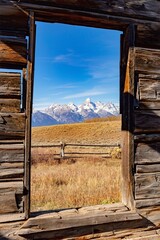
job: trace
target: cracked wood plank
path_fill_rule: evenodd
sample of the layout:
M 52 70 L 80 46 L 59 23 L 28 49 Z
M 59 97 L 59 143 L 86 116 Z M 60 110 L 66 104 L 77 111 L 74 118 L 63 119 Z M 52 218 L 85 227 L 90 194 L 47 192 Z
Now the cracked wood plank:
M 151 173 L 135 174 L 135 199 L 149 199 L 156 198 L 160 197 L 160 172 L 156 173 Z

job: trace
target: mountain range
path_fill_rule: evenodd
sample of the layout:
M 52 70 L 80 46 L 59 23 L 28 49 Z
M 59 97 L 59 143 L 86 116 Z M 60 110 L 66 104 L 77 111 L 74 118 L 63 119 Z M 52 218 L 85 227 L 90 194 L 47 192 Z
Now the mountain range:
M 106 117 L 114 115 L 119 115 L 119 107 L 117 106 L 113 103 L 103 103 L 99 101 L 94 103 L 95 102 L 92 102 L 90 98 L 87 98 L 82 104 L 77 106 L 73 103 L 67 104 L 53 104 L 47 108 L 43 110 L 34 110 L 32 116 L 32 125 L 33 127 L 38 126 L 44 126 L 60 124 L 65 124 L 79 122 L 83 122 L 83 121 L 88 119 Z

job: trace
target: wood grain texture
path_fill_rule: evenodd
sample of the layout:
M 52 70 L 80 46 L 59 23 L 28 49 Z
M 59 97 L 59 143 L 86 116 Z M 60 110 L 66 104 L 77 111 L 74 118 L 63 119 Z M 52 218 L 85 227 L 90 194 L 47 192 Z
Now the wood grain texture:
M 23 177 L 24 173 L 24 168 L 10 168 L 12 167 L 8 168 L 1 168 L 1 165 L 0 168 L 0 179 L 4 179 L 5 182 L 5 179 L 13 179 L 13 181 L 15 177 L 17 179 L 15 180 L 20 179 L 20 181 Z
M 160 172 L 156 173 L 152 173 L 136 174 L 135 177 L 135 199 L 149 199 L 156 198 L 160 197 Z
M 134 48 L 130 48 L 128 54 L 128 58 L 126 71 L 124 87 L 123 94 L 123 101 L 122 122 L 122 127 L 123 135 L 122 150 L 123 148 L 122 155 L 122 202 L 127 205 L 130 209 L 134 209 L 134 198 L 133 194 L 134 188 L 134 182 L 133 171 L 132 171 L 134 164 L 134 157 L 133 136 L 133 97 L 132 97 L 134 93 Z
M 18 162 L 23 163 L 24 161 L 24 145 L 22 144 L 13 144 L 15 143 L 5 144 L 1 143 L 0 146 L 0 164 L 5 163 L 14 163 Z
M 159 23 L 155 23 L 151 22 L 153 23 L 138 24 L 137 27 L 135 43 L 135 46 L 138 47 L 148 48 L 155 49 L 160 49 L 160 42 L 156 40 L 160 38 L 160 25 Z
M 13 69 L 11 68 L 21 69 L 26 66 L 27 62 L 27 43 L 25 39 L 20 39 L 22 38 L 17 39 L 13 38 L 0 38 L 0 67 L 2 68 L 6 68 Z
M 77 10 L 89 11 L 108 14 L 117 15 L 124 17 L 134 18 L 141 19 L 149 19 L 153 21 L 160 21 L 160 16 L 159 18 L 160 12 L 160 5 L 159 1 L 155 1 L 154 4 L 151 0 L 135 1 L 134 2 L 130 0 L 125 1 L 121 0 L 116 1 L 114 0 L 99 0 L 101 1 L 93 0 L 86 1 L 82 0 L 71 1 L 59 0 L 51 0 L 53 1 L 45 0 L 35 0 L 34 3 L 35 5 L 39 5 L 39 9 L 43 10 L 43 6 L 53 7 L 66 8 Z M 33 10 L 34 5 L 32 0 L 21 0 L 19 4 L 19 1 L 17 4 L 23 8 Z
M 27 119 L 26 117 L 25 132 L 25 151 L 24 180 L 24 186 L 27 191 L 27 193 L 29 193 L 24 196 L 24 210 L 26 218 L 27 219 L 28 219 L 30 211 L 30 189 L 31 183 L 30 185 L 31 177 L 31 126 L 32 109 L 33 105 L 33 91 L 34 73 L 35 53 L 36 30 L 35 19 L 35 17 L 34 12 L 30 12 L 29 19 L 30 19 L 29 24 L 29 46 L 28 61 L 26 79 L 26 113 Z
M 12 138 L 16 137 L 16 138 L 20 137 L 24 137 L 25 127 L 25 114 L 21 113 L 0 113 L 0 139 L 8 139 L 9 137 Z
M 151 199 L 146 199 L 136 200 L 135 203 L 136 208 L 143 208 L 147 207 L 160 206 L 160 198 L 153 198 Z
M 140 101 L 144 101 L 142 100 L 148 101 L 155 100 L 160 101 L 160 80 L 148 79 L 139 79 L 139 85 L 140 97 Z M 160 109 L 160 104 L 159 107 Z
M 70 217 L 62 218 L 59 219 L 50 217 L 42 218 L 30 218 L 22 227 L 18 232 L 19 235 L 24 237 L 24 236 L 29 238 L 34 236 L 34 239 L 44 239 L 48 236 L 46 235 L 49 234 L 51 239 L 55 239 L 54 231 L 61 231 L 61 233 L 63 233 L 62 229 L 63 230 L 67 229 L 69 231 L 74 228 L 83 227 L 96 226 L 109 223 L 110 224 L 112 223 L 117 224 L 123 221 L 123 225 L 124 224 L 128 221 L 132 221 L 132 225 L 134 220 L 137 223 L 142 220 L 141 216 L 134 212 L 125 212 L 123 213 L 109 214 L 105 213 L 105 215 L 103 214 L 95 214 L 97 215 L 91 214 L 83 215 L 83 214 Z M 107 225 L 106 228 L 107 230 Z
M 0 194 L 2 194 L 8 192 L 12 192 L 12 191 L 16 193 L 17 194 L 23 194 L 23 181 L 11 181 L 9 182 L 0 182 Z
M 139 143 L 135 145 L 135 163 L 139 164 L 152 163 L 160 163 L 160 142 L 155 142 L 151 143 Z
M 158 207 L 158 205 L 156 206 L 152 206 L 144 208 L 139 209 L 137 212 L 143 216 L 145 216 L 143 217 L 148 219 L 148 221 L 149 221 L 159 228 L 160 224 L 160 204 Z M 160 238 L 160 235 L 159 236 Z
M 0 20 L 1 18 L 0 25 L 0 35 L 7 36 L 26 36 L 28 31 L 28 13 L 17 7 L 10 1 L 1 1 L 0 4 Z
M 14 191 L 10 191 L 12 192 L 2 193 L 0 195 L 0 214 L 13 213 L 19 212 L 17 207 L 15 193 Z
M 160 142 L 160 135 L 159 133 L 155 134 L 157 133 L 153 134 L 144 134 L 146 133 L 142 134 L 138 135 L 139 134 L 135 135 L 134 136 L 134 141 L 137 143 L 149 143 L 149 144 L 153 142 Z
M 144 165 L 146 164 L 140 165 L 136 165 L 136 173 L 149 173 L 160 172 L 160 163 L 158 164 L 154 164 Z
M 141 48 L 135 48 L 135 70 L 139 72 L 148 74 L 151 73 L 156 74 L 160 74 L 160 67 L 159 69 L 160 63 L 160 50 L 149 49 Z
M 160 76 L 158 75 L 151 75 L 147 77 L 144 76 L 143 78 L 139 77 L 138 90 L 137 88 L 138 94 L 136 95 L 138 95 L 139 107 L 141 109 L 160 109 Z
M 9 97 L 7 96 L 14 97 L 20 99 L 21 89 L 21 75 L 20 73 L 16 73 L 0 72 L 0 98 L 5 97 Z
M 138 133 L 151 132 L 160 132 L 160 110 L 136 110 L 135 113 L 135 133 L 138 132 Z
M 2 98 L 4 99 L 0 98 L 0 112 L 3 113 L 20 113 L 21 111 L 21 101 L 20 99 L 6 98 L 8 99 Z

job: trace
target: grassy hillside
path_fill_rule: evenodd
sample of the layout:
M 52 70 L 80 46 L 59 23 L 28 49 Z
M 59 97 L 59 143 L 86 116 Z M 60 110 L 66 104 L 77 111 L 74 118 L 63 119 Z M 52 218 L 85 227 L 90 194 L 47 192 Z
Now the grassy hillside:
M 61 141 L 69 143 L 86 143 L 90 144 L 103 143 L 109 144 L 120 143 L 121 139 L 121 124 L 119 119 L 114 121 L 94 122 L 81 123 L 71 124 L 67 124 L 51 126 L 43 127 L 36 127 L 32 128 L 32 144 L 37 144 L 58 143 Z
M 31 175 L 32 179 L 31 184 L 31 205 L 32 211 L 50 209 L 92 205 L 117 202 L 121 200 L 121 160 L 112 158 L 112 159 L 93 156 L 89 156 L 78 159 L 77 158 L 59 161 L 54 159 L 54 152 L 59 151 L 54 148 L 34 148 L 32 151 L 32 162 Z M 32 144 L 41 144 L 58 143 L 61 141 L 68 143 L 107 144 L 111 144 L 120 143 L 121 135 L 120 128 L 120 119 L 116 119 L 113 121 L 100 121 L 95 119 L 93 122 L 89 121 L 85 123 L 60 125 L 44 127 L 36 127 L 32 129 Z M 98 149 L 89 148 L 81 149 L 76 148 L 69 150 L 75 152 L 83 151 L 92 152 L 98 152 Z M 100 151 L 107 151 L 107 149 L 100 149 Z M 46 192 L 46 185 L 47 187 L 47 195 Z

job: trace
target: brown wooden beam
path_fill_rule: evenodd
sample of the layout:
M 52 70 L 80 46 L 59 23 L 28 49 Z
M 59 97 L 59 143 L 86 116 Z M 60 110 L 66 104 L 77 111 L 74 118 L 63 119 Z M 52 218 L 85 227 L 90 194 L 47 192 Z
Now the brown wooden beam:
M 114 1 L 116 0 L 87 0 L 89 1 L 81 0 L 70 1 L 62 0 L 20 0 L 22 1 L 17 0 L 15 1 L 10 1 L 16 3 L 20 6 L 25 7 L 25 3 L 27 7 L 31 9 L 29 10 L 33 10 L 33 3 L 39 5 L 39 10 L 43 10 L 44 5 L 45 6 L 52 7 L 59 7 L 65 9 L 67 8 L 73 10 L 78 10 L 94 12 L 99 13 L 108 14 L 118 16 L 140 19 L 155 21 L 160 21 L 160 3 L 158 0 L 153 2 L 152 0 L 133 0 L 135 1 L 130 0 L 124 1 L 120 0 Z

